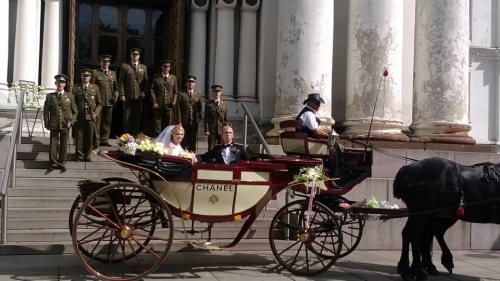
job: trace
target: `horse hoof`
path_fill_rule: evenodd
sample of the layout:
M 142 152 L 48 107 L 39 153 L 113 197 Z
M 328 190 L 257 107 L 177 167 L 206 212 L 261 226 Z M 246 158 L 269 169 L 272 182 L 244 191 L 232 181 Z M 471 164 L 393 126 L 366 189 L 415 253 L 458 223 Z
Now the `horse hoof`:
M 426 270 L 427 274 L 432 275 L 440 275 L 439 271 L 435 268 L 429 268 Z
M 449 273 L 451 275 L 452 275 L 453 267 L 445 267 Z

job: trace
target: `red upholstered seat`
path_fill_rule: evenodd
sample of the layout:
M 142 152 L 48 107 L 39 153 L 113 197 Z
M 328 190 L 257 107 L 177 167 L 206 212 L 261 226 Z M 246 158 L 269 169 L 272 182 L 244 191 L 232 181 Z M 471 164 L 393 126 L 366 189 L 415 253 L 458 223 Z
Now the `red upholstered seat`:
M 328 144 L 327 140 L 319 139 L 309 138 L 305 132 L 301 132 L 302 126 L 303 126 L 301 122 L 294 120 L 287 120 L 279 123 L 281 129 L 286 130 L 280 134 L 280 139 L 283 151 L 290 156 L 295 156 L 315 158 L 322 158 L 329 155 Z

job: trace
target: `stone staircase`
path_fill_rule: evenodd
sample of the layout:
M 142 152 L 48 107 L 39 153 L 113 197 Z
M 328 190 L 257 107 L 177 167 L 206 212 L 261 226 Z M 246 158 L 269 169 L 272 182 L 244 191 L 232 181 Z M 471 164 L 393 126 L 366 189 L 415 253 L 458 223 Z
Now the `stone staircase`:
M 131 171 L 120 166 L 95 154 L 91 156 L 92 162 L 75 162 L 74 145 L 70 140 L 67 169 L 63 174 L 60 170 L 48 171 L 48 162 L 49 138 L 33 137 L 22 139 L 22 144 L 18 145 L 16 168 L 16 187 L 8 191 L 8 218 L 7 245 L 0 246 L 0 254 L 49 254 L 72 253 L 73 249 L 71 237 L 68 229 L 70 209 L 78 193 L 77 185 L 80 180 L 89 179 L 97 179 L 109 177 L 119 177 L 138 181 Z M 279 200 L 272 200 L 237 247 L 238 250 L 269 250 L 268 229 L 272 218 L 276 212 Z M 230 242 L 236 236 L 245 220 L 241 220 L 229 223 L 216 224 L 212 232 L 212 241 Z M 176 231 L 174 237 L 175 241 L 172 249 L 177 250 L 186 246 L 184 233 Z M 188 235 L 190 240 L 206 241 L 208 233 Z M 201 140 L 198 144 L 198 153 L 203 153 L 207 148 L 206 140 Z M 181 219 L 174 218 L 177 231 L 182 229 Z M 196 223 L 195 228 L 206 227 L 206 224 Z M 187 227 L 191 228 L 191 221 L 185 221 Z M 112 144 L 117 140 L 111 140 Z

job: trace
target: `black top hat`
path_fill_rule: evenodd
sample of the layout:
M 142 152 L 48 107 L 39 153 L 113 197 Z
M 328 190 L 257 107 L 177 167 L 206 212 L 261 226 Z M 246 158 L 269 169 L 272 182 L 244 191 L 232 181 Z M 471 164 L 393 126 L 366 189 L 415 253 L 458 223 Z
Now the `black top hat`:
M 308 102 L 307 101 L 311 100 L 315 100 L 323 104 L 326 102 L 321 98 L 321 97 L 319 93 L 312 93 L 314 94 L 309 94 L 306 100 L 305 99 L 303 103 L 304 105 Z

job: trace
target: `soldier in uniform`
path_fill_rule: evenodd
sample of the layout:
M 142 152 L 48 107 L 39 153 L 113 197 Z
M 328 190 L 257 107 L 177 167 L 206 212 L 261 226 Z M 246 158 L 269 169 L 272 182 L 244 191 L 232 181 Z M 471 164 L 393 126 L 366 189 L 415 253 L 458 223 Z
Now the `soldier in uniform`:
M 68 80 L 67 75 L 59 74 L 55 76 L 56 91 L 47 95 L 44 105 L 44 125 L 47 130 L 50 130 L 50 140 L 49 161 L 50 165 L 49 169 L 52 170 L 60 168 L 63 171 L 67 170 L 65 166 L 67 158 L 67 148 L 69 135 L 69 131 L 75 122 L 77 114 L 77 109 L 73 95 L 65 91 L 64 89 Z M 59 142 L 59 156 L 57 147 Z
M 222 85 L 214 85 L 210 88 L 212 88 L 213 99 L 206 102 L 205 104 L 204 123 L 204 127 L 205 133 L 208 137 L 208 150 L 210 150 L 217 144 L 222 143 L 222 138 L 221 136 L 223 127 L 230 124 L 227 118 L 227 104 L 220 98 L 222 94 Z
M 119 87 L 120 100 L 124 103 L 124 120 L 123 127 L 124 133 L 129 133 L 133 135 L 139 134 L 140 130 L 143 101 L 145 94 L 149 88 L 149 80 L 146 66 L 139 63 L 140 53 L 140 49 L 136 48 L 132 48 L 130 51 L 131 62 L 122 64 L 120 72 Z
M 178 97 L 177 80 L 176 76 L 169 73 L 171 65 L 171 60 L 161 60 L 162 68 L 162 72 L 159 74 L 154 74 L 153 81 L 151 88 L 151 100 L 154 113 L 155 125 L 155 134 L 159 136 L 163 129 L 172 124 L 172 114 Z
M 73 90 L 72 90 L 78 110 L 77 122 L 77 138 L 76 147 L 77 161 L 91 162 L 90 156 L 95 127 L 95 123 L 101 111 L 101 97 L 98 86 L 90 83 L 92 72 L 89 68 L 81 70 L 82 84 L 74 85 Z
M 97 118 L 95 137 L 93 141 L 93 147 L 95 148 L 99 146 L 112 146 L 109 143 L 109 137 L 112 119 L 112 111 L 119 94 L 117 77 L 115 72 L 109 69 L 111 55 L 99 55 L 101 68 L 93 70 L 90 83 L 99 86 L 100 98 L 102 103 L 101 112 Z
M 196 76 L 187 76 L 186 81 L 186 91 L 180 91 L 178 101 L 175 107 L 174 113 L 175 119 L 174 123 L 182 125 L 185 131 L 185 136 L 181 144 L 186 150 L 195 152 L 196 148 L 198 125 L 203 115 L 202 100 L 202 94 L 194 89 L 196 80 Z

